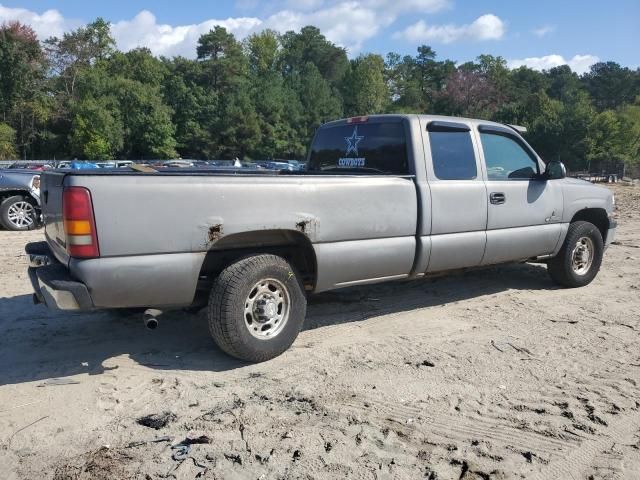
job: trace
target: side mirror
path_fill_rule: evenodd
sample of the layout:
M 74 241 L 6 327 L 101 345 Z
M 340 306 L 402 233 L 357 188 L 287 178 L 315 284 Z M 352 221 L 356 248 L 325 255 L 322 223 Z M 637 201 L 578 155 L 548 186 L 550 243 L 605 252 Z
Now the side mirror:
M 558 161 L 551 161 L 547 163 L 545 171 L 545 177 L 550 180 L 558 179 L 562 179 L 566 177 L 566 167 L 562 162 Z

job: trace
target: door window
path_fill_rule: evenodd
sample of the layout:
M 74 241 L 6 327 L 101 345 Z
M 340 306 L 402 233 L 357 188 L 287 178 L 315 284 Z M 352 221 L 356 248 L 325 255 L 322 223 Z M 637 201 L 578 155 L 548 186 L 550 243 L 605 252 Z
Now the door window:
M 538 173 L 538 164 L 535 158 L 520 145 L 516 140 L 505 135 L 481 132 L 480 134 L 487 171 L 488 180 L 524 180 L 534 178 Z
M 429 131 L 429 136 L 433 166 L 435 175 L 438 179 L 445 180 L 471 180 L 477 178 L 477 170 L 475 157 L 472 143 L 469 131 L 462 131 L 445 130 L 441 131 Z

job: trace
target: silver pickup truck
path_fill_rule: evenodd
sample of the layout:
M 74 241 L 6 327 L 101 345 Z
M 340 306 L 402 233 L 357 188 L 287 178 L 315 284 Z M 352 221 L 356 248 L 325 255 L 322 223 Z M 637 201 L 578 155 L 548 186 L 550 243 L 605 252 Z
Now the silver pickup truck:
M 570 288 L 588 285 L 598 273 L 605 248 L 615 237 L 614 200 L 610 190 L 567 177 L 560 162 L 544 163 L 521 136 L 517 127 L 480 120 L 422 115 L 379 115 L 344 119 L 324 124 L 317 131 L 308 153 L 305 172 L 172 170 L 152 172 L 86 170 L 45 172 L 41 179 L 46 242 L 27 244 L 35 301 L 60 309 L 84 310 L 141 307 L 159 310 L 206 305 L 211 334 L 222 350 L 243 360 L 262 361 L 283 353 L 297 337 L 305 317 L 307 294 L 361 284 L 422 277 L 439 272 L 518 261 L 546 262 L 553 281 Z

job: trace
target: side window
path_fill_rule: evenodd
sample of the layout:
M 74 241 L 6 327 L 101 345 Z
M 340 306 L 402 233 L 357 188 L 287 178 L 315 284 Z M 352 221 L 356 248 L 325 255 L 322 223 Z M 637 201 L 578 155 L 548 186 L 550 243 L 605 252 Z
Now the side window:
M 471 180 L 477 178 L 477 171 L 476 162 L 471 137 L 469 131 L 429 131 L 429 136 L 431 149 L 431 153 L 435 176 L 439 179 L 444 180 Z
M 538 165 L 536 160 L 517 142 L 513 139 L 507 136 L 493 133 L 488 133 L 480 132 L 481 139 L 487 170 L 488 179 L 493 180 L 532 179 L 538 174 Z

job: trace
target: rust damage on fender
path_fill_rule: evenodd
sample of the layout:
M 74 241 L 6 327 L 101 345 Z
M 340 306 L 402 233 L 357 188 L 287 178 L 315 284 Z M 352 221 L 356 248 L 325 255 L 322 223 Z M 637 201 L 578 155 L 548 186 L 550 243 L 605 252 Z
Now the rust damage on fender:
M 295 226 L 296 230 L 313 240 L 317 235 L 318 231 L 318 227 L 319 221 L 315 216 L 308 214 L 298 214 L 298 221 L 296 221 Z
M 223 228 L 222 224 L 217 224 L 210 226 L 208 230 L 208 238 L 209 242 L 214 242 L 220 239 L 223 235 Z
M 306 233 L 307 228 L 310 223 L 310 220 L 304 220 L 296 223 L 296 229 L 302 233 Z

